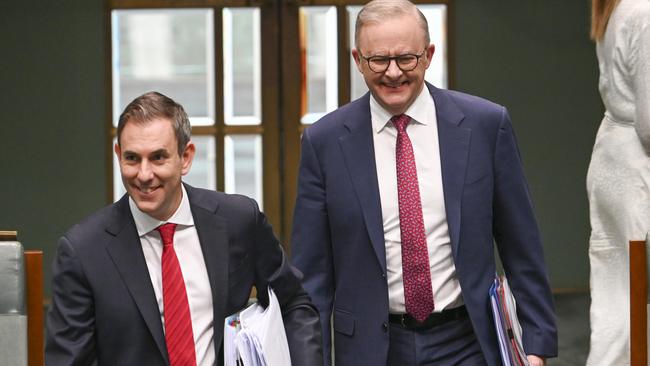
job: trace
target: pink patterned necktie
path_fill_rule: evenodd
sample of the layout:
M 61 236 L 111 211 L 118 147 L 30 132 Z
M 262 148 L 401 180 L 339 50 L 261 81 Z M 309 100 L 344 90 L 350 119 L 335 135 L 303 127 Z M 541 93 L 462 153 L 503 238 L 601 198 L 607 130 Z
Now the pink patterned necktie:
M 166 223 L 155 229 L 160 233 L 163 244 L 162 263 L 162 273 L 164 316 L 165 338 L 170 362 L 170 366 L 196 366 L 195 346 L 191 318 L 185 285 L 178 259 L 173 246 L 173 240 L 176 224 Z
M 415 161 L 412 144 L 406 131 L 407 126 L 411 118 L 404 114 L 390 118 L 397 131 L 396 156 L 399 214 L 402 249 L 402 258 L 403 280 L 406 311 L 420 322 L 428 317 L 434 308 L 429 261 L 420 195 Z

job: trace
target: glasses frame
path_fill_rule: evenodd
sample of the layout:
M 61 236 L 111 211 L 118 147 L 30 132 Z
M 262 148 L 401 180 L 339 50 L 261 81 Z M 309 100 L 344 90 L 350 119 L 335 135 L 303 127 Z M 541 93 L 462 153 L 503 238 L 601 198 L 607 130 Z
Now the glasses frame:
M 376 73 L 383 73 L 387 71 L 390 67 L 391 62 L 394 60 L 398 68 L 403 72 L 409 72 L 415 70 L 419 64 L 419 59 L 426 53 L 427 47 L 419 54 L 414 54 L 410 53 L 402 54 L 395 56 L 372 56 L 366 57 L 359 50 L 359 56 L 366 61 L 370 70 Z M 401 66 L 397 59 L 407 56 L 414 56 L 416 59 L 415 65 L 409 69 L 405 69 Z M 378 71 L 373 68 L 370 63 L 374 59 L 388 60 L 388 62 L 383 70 Z

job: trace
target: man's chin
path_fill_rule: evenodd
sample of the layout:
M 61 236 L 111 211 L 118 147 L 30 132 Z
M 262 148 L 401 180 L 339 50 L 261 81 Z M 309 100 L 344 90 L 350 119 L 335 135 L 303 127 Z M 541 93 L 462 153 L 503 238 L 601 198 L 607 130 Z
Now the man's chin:
M 131 198 L 135 203 L 138 209 L 143 212 L 148 214 L 151 212 L 155 211 L 156 207 L 158 206 L 155 199 L 150 195 L 144 194 L 139 191 L 132 192 L 128 192 Z
M 405 105 L 409 99 L 408 90 L 404 90 L 400 91 L 396 91 L 384 92 L 380 94 L 378 100 L 383 107 L 387 109 L 392 109 L 399 108 Z
M 153 202 L 137 202 L 136 200 L 136 205 L 140 211 L 149 216 L 155 219 L 163 221 L 167 219 L 161 212 L 161 207 Z
M 136 206 L 137 206 L 139 210 L 145 213 L 150 214 L 150 213 L 155 211 L 156 206 L 155 206 L 154 202 L 148 201 L 144 201 L 135 199 Z
M 394 115 L 400 114 L 405 112 L 405 107 L 406 103 L 404 99 L 402 98 L 387 98 L 384 102 L 384 103 L 383 107 L 389 112 Z

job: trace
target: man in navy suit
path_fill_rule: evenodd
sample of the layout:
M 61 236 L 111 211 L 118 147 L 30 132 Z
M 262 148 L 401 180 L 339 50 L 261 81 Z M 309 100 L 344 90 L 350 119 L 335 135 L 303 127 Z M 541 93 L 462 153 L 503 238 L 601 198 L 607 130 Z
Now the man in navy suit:
M 224 318 L 246 306 L 253 285 L 257 288 L 259 301 L 266 306 L 268 302 L 267 285 L 272 287 L 281 306 L 292 362 L 297 365 L 315 365 L 323 362 L 319 316 L 300 283 L 299 272 L 291 267 L 269 225 L 254 200 L 240 195 L 232 195 L 195 188 L 182 183 L 181 177 L 189 172 L 196 149 L 190 138 L 190 122 L 182 106 L 160 93 L 150 92 L 138 97 L 126 107 L 119 120 L 115 149 L 127 194 L 117 202 L 94 213 L 70 229 L 59 241 L 57 254 L 53 265 L 52 302 L 47 321 L 46 365 L 89 365 L 96 361 L 100 365 L 164 365 L 179 366 L 223 364 L 223 334 Z
M 327 115 L 304 131 L 292 236 L 292 261 L 304 273 L 303 284 L 320 312 L 324 339 L 325 365 L 329 365 L 333 347 L 336 365 L 501 365 L 501 361 L 487 293 L 495 276 L 495 243 L 517 302 L 518 315 L 523 329 L 523 346 L 531 365 L 543 365 L 546 358 L 557 356 L 557 339 L 552 298 L 544 264 L 542 244 L 509 115 L 504 107 L 474 96 L 438 89 L 423 80 L 435 47 L 430 43 L 426 18 L 407 0 L 375 0 L 365 5 L 357 17 L 353 56 L 371 92 Z M 329 345 L 333 328 L 334 346 Z

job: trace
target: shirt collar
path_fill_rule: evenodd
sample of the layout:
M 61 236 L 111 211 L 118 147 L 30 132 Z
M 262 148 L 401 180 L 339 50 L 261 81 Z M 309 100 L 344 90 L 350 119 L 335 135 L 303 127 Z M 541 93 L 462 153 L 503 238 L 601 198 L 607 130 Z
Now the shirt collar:
M 430 105 L 434 105 L 433 99 L 430 94 L 428 89 L 425 84 L 418 96 L 405 112 L 413 121 L 415 123 L 426 125 L 430 123 L 427 111 L 430 110 Z M 372 94 L 370 96 L 370 102 L 371 118 L 373 129 L 376 133 L 380 133 L 390 122 L 390 118 L 394 117 L 379 104 Z
M 193 226 L 194 224 L 190 206 L 186 191 L 184 185 L 181 184 L 182 190 L 182 197 L 180 205 L 172 216 L 166 221 L 161 221 L 150 216 L 139 209 L 133 199 L 129 196 L 129 206 L 134 219 L 139 236 L 141 237 L 147 234 L 159 226 L 164 223 L 173 223 L 184 226 Z

